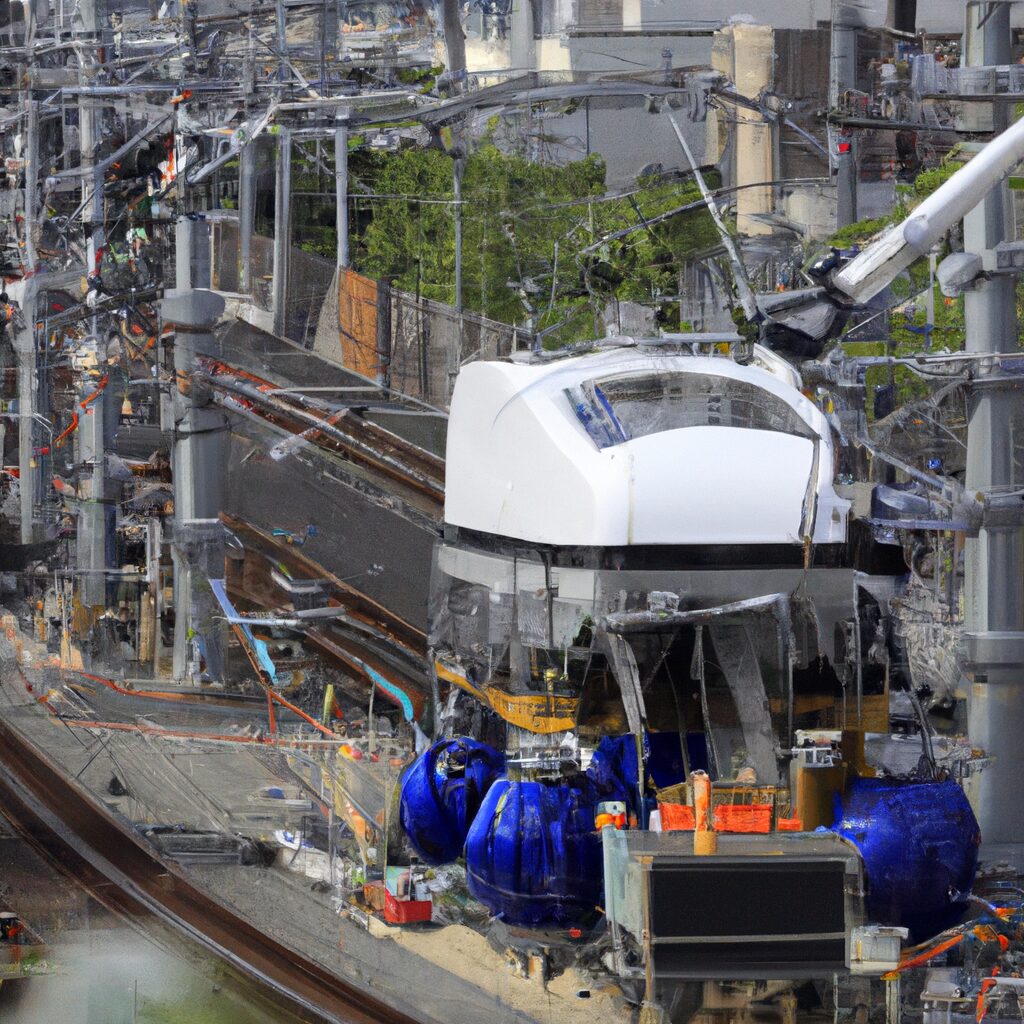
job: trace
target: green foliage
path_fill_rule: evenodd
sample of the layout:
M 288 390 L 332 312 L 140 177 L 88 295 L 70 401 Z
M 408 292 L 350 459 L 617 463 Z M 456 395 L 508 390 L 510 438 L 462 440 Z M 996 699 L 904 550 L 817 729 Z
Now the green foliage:
M 429 68 L 422 68 L 416 67 L 402 68 L 397 71 L 397 80 L 404 84 L 417 86 L 420 93 L 430 93 L 435 87 L 437 76 L 444 71 L 444 65 L 437 65 Z
M 956 146 L 937 167 L 923 171 L 915 179 L 912 186 L 897 186 L 897 202 L 892 211 L 876 218 L 862 220 L 841 228 L 830 237 L 829 244 L 837 248 L 846 248 L 856 244 L 862 245 L 887 228 L 903 219 L 914 205 L 928 196 L 944 183 L 962 166 L 955 158 L 960 148 Z
M 465 159 L 462 186 L 463 264 L 463 306 L 495 319 L 520 324 L 532 319 L 535 330 L 554 328 L 544 341 L 550 346 L 593 337 L 596 313 L 614 298 L 662 305 L 665 326 L 678 329 L 678 278 L 688 258 L 719 243 L 714 224 L 704 208 L 674 215 L 647 227 L 647 221 L 701 198 L 693 182 L 641 181 L 633 195 L 606 197 L 604 164 L 597 155 L 562 166 L 541 164 L 485 144 Z M 454 299 L 453 159 L 438 149 L 408 149 L 393 153 L 357 152 L 350 161 L 351 173 L 367 187 L 373 198 L 357 198 L 355 264 L 363 273 L 390 281 L 400 288 L 451 304 Z M 630 227 L 637 230 L 583 253 L 600 239 Z
M 950 178 L 963 165 L 947 157 L 938 167 L 924 171 L 915 178 L 913 189 L 917 199 L 922 199 L 927 197 Z
M 908 330 L 909 326 L 922 327 L 926 322 L 925 294 L 920 294 L 916 300 L 913 309 L 906 312 L 894 311 L 891 316 L 890 342 L 846 343 L 843 351 L 850 356 L 875 356 L 888 355 L 896 357 L 908 356 L 921 352 L 924 347 L 924 335 Z M 932 334 L 932 351 L 947 349 L 955 351 L 962 349 L 964 336 L 964 299 L 949 300 L 935 286 L 935 328 Z M 900 366 L 891 369 L 884 367 L 870 367 L 865 378 L 870 410 L 870 398 L 876 386 L 892 381 L 896 387 L 896 407 L 928 394 L 934 388 L 906 367 Z
M 828 244 L 836 248 L 848 248 L 856 244 L 863 244 L 897 221 L 898 215 L 894 212 L 877 218 L 861 220 L 848 225 L 836 231 L 831 237 Z

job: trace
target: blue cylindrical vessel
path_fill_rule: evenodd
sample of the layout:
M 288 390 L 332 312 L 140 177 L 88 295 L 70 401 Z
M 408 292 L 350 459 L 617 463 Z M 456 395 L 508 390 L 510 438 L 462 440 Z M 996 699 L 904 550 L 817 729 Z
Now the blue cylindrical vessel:
M 507 923 L 526 927 L 553 928 L 588 925 L 594 920 L 602 892 L 603 870 L 601 842 L 594 830 L 594 806 L 586 785 L 552 784 L 535 781 L 512 781 L 504 777 L 493 784 L 470 828 L 465 847 L 467 878 L 471 894 Z
M 867 910 L 871 922 L 909 927 L 913 939 L 920 942 L 955 923 L 963 914 L 965 904 L 950 901 L 949 889 L 969 892 L 976 868 L 981 831 L 961 786 L 951 780 L 937 782 L 897 781 L 857 777 L 842 797 L 837 797 L 833 830 L 855 845 L 863 858 L 867 885 Z
M 493 782 L 505 769 L 505 756 L 488 745 L 466 737 L 437 741 L 411 765 L 402 782 L 400 798 L 400 817 L 402 825 L 416 853 L 426 862 L 435 865 L 452 862 L 461 854 L 468 829 Z

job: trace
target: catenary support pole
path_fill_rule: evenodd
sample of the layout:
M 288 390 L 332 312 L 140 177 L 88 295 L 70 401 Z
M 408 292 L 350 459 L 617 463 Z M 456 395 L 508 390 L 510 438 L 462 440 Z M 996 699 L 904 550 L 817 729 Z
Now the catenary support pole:
M 829 108 L 833 110 L 839 107 L 842 95 L 856 84 L 857 24 L 857 11 L 842 0 L 833 0 L 832 9 L 830 49 Z M 829 155 L 836 184 L 837 210 L 837 227 L 843 227 L 857 220 L 857 145 L 855 133 L 843 131 L 840 127 L 830 124 L 828 129 Z
M 208 674 L 216 679 L 222 670 L 224 630 L 215 624 L 212 594 L 202 578 L 223 573 L 222 531 L 217 517 L 223 506 L 223 483 L 225 475 L 226 427 L 225 415 L 194 377 L 197 356 L 215 351 L 217 342 L 212 332 L 225 307 L 223 298 L 212 292 L 198 289 L 170 291 L 161 303 L 164 321 L 175 328 L 174 353 L 175 380 L 192 384 L 178 387 L 173 394 L 174 442 L 172 458 L 174 497 L 174 537 L 172 547 L 174 578 L 175 628 L 172 663 L 173 678 L 179 682 L 195 678 L 194 641 L 202 637 Z
M 461 314 L 463 306 L 462 275 L 462 190 L 463 160 L 461 156 L 457 156 L 453 162 L 454 220 L 455 252 L 455 310 L 457 314 Z
M 107 504 L 106 449 L 113 432 L 112 413 L 105 389 L 96 393 L 96 380 L 84 379 L 76 387 L 79 403 L 93 395 L 86 409 L 81 411 L 79 427 L 75 434 L 76 460 L 79 470 L 79 485 L 85 492 L 78 518 L 76 545 L 76 565 L 79 572 L 79 599 L 87 608 L 106 605 L 106 573 L 113 547 L 113 508 Z M 102 99 L 82 94 L 79 98 L 79 116 L 81 155 L 83 170 L 83 217 L 87 232 L 87 275 L 102 274 L 99 256 L 106 243 L 104 224 L 104 177 L 99 162 L 99 150 L 103 143 L 102 126 Z M 105 4 L 88 2 L 81 5 L 82 33 L 84 44 L 98 47 L 102 44 Z M 81 86 L 94 85 L 97 67 L 82 60 L 80 75 Z M 103 359 L 107 338 L 99 336 L 99 319 L 94 316 L 91 321 L 91 329 Z
M 335 132 L 336 223 L 337 237 L 337 263 L 339 268 L 348 268 L 350 263 L 349 248 L 349 226 L 348 203 L 349 172 L 348 157 L 348 129 L 346 125 L 340 125 Z
M 977 538 L 967 540 L 965 553 L 966 645 L 967 669 L 974 676 L 968 699 L 970 740 L 993 755 L 993 763 L 979 776 L 976 809 L 986 845 L 1019 844 L 1024 833 L 1024 802 L 1020 797 L 1020 781 L 1024 774 L 1024 674 L 1024 531 L 1018 527 L 984 528 Z M 1024 427 L 1024 406 L 1019 393 L 997 368 L 979 373 L 972 382 L 968 410 L 968 445 L 965 483 L 968 491 L 1024 485 L 1014 462 L 1012 438 Z M 984 281 L 965 293 L 966 351 L 975 353 L 1016 351 L 1017 331 L 1014 277 L 1003 275 Z M 1010 4 L 968 5 L 963 49 L 967 66 L 988 66 L 1011 63 Z M 964 218 L 964 251 L 982 253 L 1008 237 L 1009 193 L 1001 184 Z M 1006 127 L 1006 106 L 993 104 L 994 129 Z
M 37 371 L 34 329 L 35 313 L 35 286 L 30 282 L 21 301 L 22 315 L 26 322 L 15 337 L 18 367 L 19 418 L 19 487 L 20 509 L 20 539 L 22 544 L 32 544 L 36 538 L 35 521 L 36 460 L 34 456 L 35 438 L 34 416 L 36 405 Z
M 254 140 L 243 146 L 239 154 L 239 241 L 238 270 L 239 290 L 244 294 L 250 294 L 253 287 L 251 265 L 256 199 L 256 163 L 258 142 Z
M 286 331 L 286 301 L 288 280 L 291 232 L 290 228 L 291 158 L 291 138 L 289 129 L 280 126 L 276 135 L 278 149 L 276 171 L 275 216 L 273 256 L 273 282 L 272 301 L 273 333 L 283 337 Z

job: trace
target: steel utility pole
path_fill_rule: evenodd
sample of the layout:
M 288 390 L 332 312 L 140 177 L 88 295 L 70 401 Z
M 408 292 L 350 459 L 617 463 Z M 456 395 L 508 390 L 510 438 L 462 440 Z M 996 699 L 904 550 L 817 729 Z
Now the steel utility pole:
M 462 193 L 463 159 L 461 155 L 457 155 L 453 161 L 454 222 L 455 264 L 454 270 L 455 278 L 455 310 L 460 318 L 460 336 L 461 334 L 461 316 L 463 307 L 462 240 Z
M 287 80 L 288 71 L 284 58 L 287 54 L 286 23 L 286 14 L 283 0 L 275 0 L 275 15 L 276 33 L 278 45 L 278 51 L 281 58 L 278 71 L 278 80 L 283 83 Z
M 35 521 L 36 461 L 34 453 L 34 415 L 36 408 L 37 372 L 35 335 L 36 297 L 36 278 L 31 278 L 26 284 L 21 300 L 21 310 L 24 324 L 14 338 L 18 364 L 19 426 L 19 465 L 20 539 L 22 544 L 31 544 L 36 540 Z
M 273 333 L 283 338 L 286 331 L 286 302 L 289 268 L 291 227 L 290 222 L 291 206 L 290 202 L 291 182 L 291 137 L 289 128 L 280 125 L 276 135 L 278 148 L 276 170 L 275 215 L 273 257 L 272 307 Z
M 106 571 L 108 567 L 108 549 L 112 546 L 113 510 L 106 502 L 105 451 L 112 432 L 108 407 L 109 398 L 105 390 L 98 392 L 82 415 L 76 437 L 76 460 L 79 467 L 79 483 L 87 490 L 78 519 L 76 548 L 77 568 L 80 573 L 79 596 L 83 606 L 94 607 L 106 604 Z M 87 234 L 87 275 L 99 274 L 98 257 L 105 243 L 103 177 L 98 158 L 102 137 L 100 100 L 83 94 L 79 100 L 80 147 L 83 170 L 82 184 L 84 205 L 83 218 Z M 92 85 L 97 66 L 89 63 L 91 55 L 100 51 L 105 10 L 100 0 L 80 6 L 82 46 L 79 51 L 80 81 L 83 86 Z M 99 336 L 98 318 L 93 316 L 91 325 L 100 364 L 105 365 L 107 338 Z M 79 402 L 83 401 L 96 392 L 97 382 L 87 377 L 79 384 Z
M 843 0 L 832 0 L 832 11 L 830 49 L 829 110 L 834 111 L 839 108 L 843 94 L 856 83 L 856 58 L 857 13 L 854 7 Z M 828 128 L 829 160 L 836 184 L 837 204 L 837 228 L 857 221 L 857 161 L 855 137 L 852 132 L 847 133 L 836 125 L 830 124 Z
M 30 544 L 36 539 L 35 508 L 38 489 L 35 450 L 35 414 L 38 407 L 38 387 L 37 350 L 35 334 L 37 281 L 34 275 L 36 269 L 35 232 L 36 208 L 36 187 L 38 179 L 38 109 L 29 87 L 24 94 L 25 113 L 24 183 L 23 200 L 25 245 L 23 259 L 23 268 L 28 278 L 22 297 L 21 307 L 24 323 L 15 340 L 18 365 L 19 410 L 22 417 L 19 423 L 20 536 L 23 544 Z M 32 63 L 32 41 L 29 26 L 26 22 L 26 67 Z
M 238 273 L 239 291 L 244 294 L 252 295 L 254 284 L 251 271 L 252 241 L 254 230 L 256 198 L 256 173 L 259 138 L 248 138 L 239 153 L 239 240 Z M 255 70 L 256 60 L 254 31 L 250 24 L 244 64 L 243 78 L 249 95 L 255 96 Z M 250 123 L 250 132 L 253 118 L 253 107 L 250 102 L 247 106 L 247 113 Z
M 973 677 L 968 702 L 971 742 L 995 754 L 994 763 L 980 775 L 976 810 L 986 844 L 1019 843 L 1024 835 L 1024 802 L 1020 797 L 1020 781 L 1024 774 L 1024 673 L 1024 530 L 1018 527 L 983 527 L 978 537 L 966 541 L 966 668 Z M 1023 485 L 1014 464 L 1013 440 L 1024 424 L 1024 404 L 1018 382 L 982 362 L 970 388 L 966 486 L 968 493 Z M 979 354 L 1017 350 L 1014 276 L 996 275 L 965 292 L 966 351 Z M 967 66 L 990 66 L 1011 63 L 1010 3 L 967 3 L 963 52 Z M 1009 195 L 1005 185 L 998 186 L 964 218 L 964 251 L 985 254 L 1007 237 Z M 994 129 L 999 132 L 1007 125 L 1007 104 L 993 104 Z
M 225 414 L 213 404 L 208 390 L 195 375 L 196 357 L 214 351 L 217 343 L 211 331 L 226 307 L 223 298 L 214 292 L 196 289 L 171 291 L 161 303 L 164 321 L 175 327 L 174 366 L 177 386 L 173 393 L 174 441 L 172 464 L 174 495 L 174 528 L 173 541 L 175 628 L 173 652 L 173 679 L 180 681 L 193 678 L 192 639 L 198 633 L 205 640 L 208 672 L 216 678 L 220 673 L 223 659 L 219 641 L 221 631 L 212 626 L 212 596 L 208 589 L 194 586 L 200 578 L 217 577 L 223 570 L 222 530 L 218 518 L 221 509 L 225 471 Z
M 26 101 L 26 145 L 24 153 L 24 215 L 25 249 L 23 268 L 29 276 L 22 294 L 21 307 L 24 324 L 14 342 L 18 359 L 19 421 L 19 455 L 20 537 L 22 544 L 30 544 L 36 539 L 35 518 L 37 484 L 34 416 L 38 406 L 38 374 L 35 332 L 37 280 L 32 274 L 37 267 L 33 238 L 35 227 L 35 184 L 38 174 L 38 110 L 29 90 Z
M 253 286 L 251 270 L 252 240 L 254 229 L 256 194 L 256 154 L 257 140 L 253 140 L 242 146 L 239 155 L 239 201 L 238 205 L 239 217 L 239 291 L 245 294 L 251 294 Z
M 345 115 L 346 124 L 339 124 L 335 132 L 336 222 L 337 244 L 337 262 L 339 269 L 348 268 L 350 262 L 349 249 L 348 187 L 349 179 L 348 140 L 347 115 Z

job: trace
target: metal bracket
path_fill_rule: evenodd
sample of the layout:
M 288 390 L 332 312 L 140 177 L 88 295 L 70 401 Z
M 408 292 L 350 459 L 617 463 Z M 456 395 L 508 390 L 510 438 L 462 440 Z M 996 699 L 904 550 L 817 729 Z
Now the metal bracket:
M 1015 631 L 1011 632 L 984 631 L 965 634 L 964 667 L 970 669 L 1010 668 L 1024 664 L 1024 632 Z

